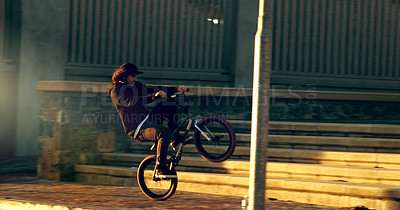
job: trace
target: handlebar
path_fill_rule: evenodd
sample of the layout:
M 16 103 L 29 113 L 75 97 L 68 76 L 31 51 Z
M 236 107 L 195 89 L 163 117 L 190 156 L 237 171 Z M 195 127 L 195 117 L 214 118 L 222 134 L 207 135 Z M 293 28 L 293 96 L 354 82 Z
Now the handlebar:
M 167 97 L 170 98 L 175 101 L 177 105 L 184 108 L 186 113 L 187 109 L 188 111 L 189 105 L 185 104 L 183 105 L 179 103 L 180 102 L 176 100 L 173 98 L 179 97 L 177 96 L 183 95 L 184 101 L 184 103 L 189 103 L 190 105 L 190 102 L 188 98 L 185 93 L 186 92 L 182 92 L 178 94 L 174 94 Z M 189 92 L 189 89 L 188 90 Z
M 184 95 L 186 98 L 185 92 L 179 92 L 181 93 L 177 94 L 170 95 L 171 98 L 175 98 L 180 95 Z M 191 89 L 187 88 L 187 92 L 191 91 L 189 90 Z

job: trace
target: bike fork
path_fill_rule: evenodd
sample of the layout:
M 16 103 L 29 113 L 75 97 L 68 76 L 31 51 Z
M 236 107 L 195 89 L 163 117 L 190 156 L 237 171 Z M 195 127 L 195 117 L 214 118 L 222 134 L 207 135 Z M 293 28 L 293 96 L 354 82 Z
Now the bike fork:
M 213 140 L 211 139 L 215 137 L 209 129 L 205 126 L 204 127 L 206 131 L 205 133 L 198 125 L 198 121 L 196 120 L 194 124 L 195 127 L 207 141 L 211 142 Z

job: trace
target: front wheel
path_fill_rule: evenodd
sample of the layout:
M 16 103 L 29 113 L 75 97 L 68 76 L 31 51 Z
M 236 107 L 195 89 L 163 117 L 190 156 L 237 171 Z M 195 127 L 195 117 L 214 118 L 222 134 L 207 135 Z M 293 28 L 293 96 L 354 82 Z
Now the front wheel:
M 156 156 L 152 155 L 144 159 L 140 164 L 137 173 L 137 178 L 139 187 L 144 194 L 148 197 L 153 200 L 165 200 L 171 197 L 175 193 L 177 186 L 177 178 L 173 179 L 158 179 L 154 178 L 154 173 L 156 162 Z M 172 171 L 173 174 L 176 174 L 175 168 Z
M 231 156 L 235 149 L 236 145 L 236 136 L 234 131 L 231 125 L 225 120 L 219 117 L 214 116 L 210 116 L 199 121 L 198 126 L 201 130 L 200 132 L 197 128 L 194 133 L 194 140 L 196 148 L 202 157 L 212 162 L 219 162 L 223 161 L 227 159 Z

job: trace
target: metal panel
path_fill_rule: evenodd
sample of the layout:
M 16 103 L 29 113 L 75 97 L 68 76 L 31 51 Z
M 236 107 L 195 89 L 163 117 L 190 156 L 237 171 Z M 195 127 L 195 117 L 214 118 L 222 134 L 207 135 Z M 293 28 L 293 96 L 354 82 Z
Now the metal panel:
M 124 62 L 135 62 L 142 68 L 162 70 L 192 71 L 226 73 L 233 69 L 235 34 L 235 16 L 236 0 L 68 0 L 70 8 L 68 23 L 69 28 L 68 41 L 67 64 L 73 66 L 107 67 L 116 66 Z M 278 74 L 332 77 L 383 79 L 400 80 L 400 0 L 275 0 L 274 13 L 273 74 Z
M 232 30 L 233 24 L 231 15 L 233 7 L 229 5 L 233 0 L 96 0 L 69 0 L 69 14 L 68 25 L 69 29 L 68 40 L 67 65 L 84 66 L 115 66 L 125 62 L 133 62 L 144 68 L 161 70 L 165 69 L 198 71 L 227 72 L 229 65 L 225 63 L 232 59 L 230 50 L 221 49 L 227 46 L 223 44 L 227 39 L 230 43 L 234 42 L 232 33 L 226 33 L 227 30 Z
M 0 59 L 4 57 L 4 52 L 5 32 L 5 0 L 0 0 Z
M 15 64 L 15 60 L 18 56 L 19 52 L 20 24 L 20 6 L 19 1 L 5 0 L 0 0 L 0 60 L 4 61 L 7 63 L 11 63 Z
M 274 25 L 273 64 L 273 74 L 311 75 L 357 78 L 372 78 L 400 80 L 400 15 L 399 2 L 392 0 L 281 0 L 275 2 L 274 15 L 275 21 Z
M 8 14 L 9 8 L 7 8 L 6 0 L 0 0 L 0 59 L 5 59 L 7 58 L 6 54 L 7 49 L 6 45 L 7 35 L 6 30 L 7 32 L 7 27 L 6 23 L 9 21 Z

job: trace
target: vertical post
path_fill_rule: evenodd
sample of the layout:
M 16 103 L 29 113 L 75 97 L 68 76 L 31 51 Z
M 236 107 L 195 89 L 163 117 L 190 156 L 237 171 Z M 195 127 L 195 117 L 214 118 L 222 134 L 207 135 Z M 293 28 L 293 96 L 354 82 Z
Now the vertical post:
M 252 116 L 251 139 L 250 169 L 249 186 L 249 204 L 248 209 L 265 209 L 266 169 L 266 165 L 268 141 L 269 104 L 270 82 L 271 67 L 272 47 L 272 8 L 273 0 L 259 0 L 259 7 L 258 26 L 255 41 L 254 69 L 253 82 L 253 95 Z
M 39 130 L 40 96 L 36 89 L 36 82 L 43 80 L 62 80 L 64 75 L 64 59 L 66 36 L 67 4 L 67 0 L 21 0 L 21 33 L 20 52 L 18 70 L 18 87 L 16 127 L 16 156 L 36 155 L 38 142 Z

